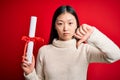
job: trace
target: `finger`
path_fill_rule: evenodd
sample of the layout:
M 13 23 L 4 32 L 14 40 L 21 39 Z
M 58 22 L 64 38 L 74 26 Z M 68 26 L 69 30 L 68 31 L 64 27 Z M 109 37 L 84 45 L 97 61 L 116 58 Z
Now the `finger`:
M 86 34 L 88 32 L 86 24 L 83 24 L 82 27 L 83 30 Z
M 23 60 L 26 56 L 22 56 Z
M 91 34 L 94 30 L 93 26 L 91 26 L 87 24 L 83 24 L 84 27 L 82 27 L 88 31 L 86 32 Z
M 78 41 L 78 44 L 80 44 L 84 42 L 84 40 L 82 39 Z
M 32 61 L 36 60 L 35 59 L 34 54 L 32 57 Z
M 76 32 L 77 35 L 81 37 L 84 35 L 82 33 L 81 35 L 79 28 L 78 28 Z
M 25 56 L 22 56 L 22 62 L 26 61 L 25 60 Z
M 88 25 L 89 24 L 85 24 L 83 25 L 87 27 L 86 28 L 89 32 L 92 28 L 92 26 Z
M 27 61 L 28 61 L 27 57 L 26 56 L 22 56 L 22 62 Z
M 24 67 L 28 67 L 29 65 L 25 63 L 21 63 L 23 64 L 20 66 Z
M 86 33 L 83 28 L 83 26 L 80 26 L 80 30 L 79 28 L 81 34 L 83 35 L 87 34 Z
M 31 64 L 27 61 L 23 61 L 23 63 L 30 65 Z
M 35 64 L 35 58 L 33 54 L 32 59 L 32 63 Z
M 81 37 L 79 35 L 75 34 L 74 33 L 74 37 L 77 39 L 81 39 Z
M 78 41 L 76 45 L 77 49 L 78 48 L 80 44 L 84 42 L 85 41 L 81 39 L 81 40 Z

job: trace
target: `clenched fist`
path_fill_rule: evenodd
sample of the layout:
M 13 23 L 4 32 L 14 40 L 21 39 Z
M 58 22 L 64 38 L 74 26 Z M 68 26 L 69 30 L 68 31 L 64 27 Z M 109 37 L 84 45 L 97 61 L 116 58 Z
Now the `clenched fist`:
M 77 47 L 83 42 L 87 41 L 87 40 L 90 36 L 94 30 L 95 29 L 91 26 L 87 24 L 82 24 L 78 29 L 77 27 L 76 33 L 74 35 L 75 38 L 79 40 L 78 41 L 76 45 Z

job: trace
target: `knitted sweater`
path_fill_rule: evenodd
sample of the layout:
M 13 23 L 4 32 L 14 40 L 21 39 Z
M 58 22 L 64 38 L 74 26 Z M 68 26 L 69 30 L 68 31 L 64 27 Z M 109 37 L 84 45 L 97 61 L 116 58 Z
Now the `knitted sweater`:
M 80 44 L 78 48 L 76 48 L 76 39 L 72 39 L 67 41 L 62 41 L 55 39 L 54 39 L 52 44 L 46 45 L 40 48 L 38 53 L 36 65 L 36 69 L 33 70 L 33 72 L 27 75 L 24 75 L 26 79 L 27 80 L 86 80 L 87 72 L 88 67 L 89 63 L 94 62 L 100 62 L 111 63 L 117 61 L 119 58 L 120 60 L 120 50 L 111 40 L 98 30 L 95 27 L 93 32 L 88 40 L 88 43 L 86 44 L 84 43 Z

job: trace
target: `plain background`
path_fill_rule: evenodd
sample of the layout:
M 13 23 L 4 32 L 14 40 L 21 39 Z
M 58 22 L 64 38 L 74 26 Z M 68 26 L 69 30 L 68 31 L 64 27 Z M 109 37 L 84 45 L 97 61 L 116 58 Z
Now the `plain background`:
M 43 37 L 45 41 L 44 43 L 36 42 L 34 48 L 34 53 L 35 57 L 36 57 L 39 47 L 48 43 L 51 26 L 51 23 L 53 14 L 57 7 L 61 5 L 71 5 L 76 11 L 78 15 L 81 24 L 86 23 L 95 26 L 112 40 L 120 47 L 120 27 L 120 1 L 118 0 L 0 0 L 0 79 L 3 80 L 24 80 L 22 68 L 21 70 L 21 63 L 23 52 L 25 42 L 21 40 L 21 37 L 25 35 L 27 36 L 29 31 L 30 17 L 32 16 L 36 16 L 38 17 L 36 35 L 38 37 Z M 88 72 L 88 80 L 120 80 L 120 61 L 118 61 L 112 64 L 103 64 L 98 63 L 90 64 Z

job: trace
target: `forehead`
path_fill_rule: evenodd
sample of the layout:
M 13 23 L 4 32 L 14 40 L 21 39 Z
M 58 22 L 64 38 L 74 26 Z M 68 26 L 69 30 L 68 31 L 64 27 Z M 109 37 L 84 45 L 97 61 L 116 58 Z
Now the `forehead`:
M 57 20 L 63 20 L 61 21 L 72 20 L 76 20 L 75 17 L 75 16 L 68 12 L 65 12 L 61 14 L 57 17 Z

